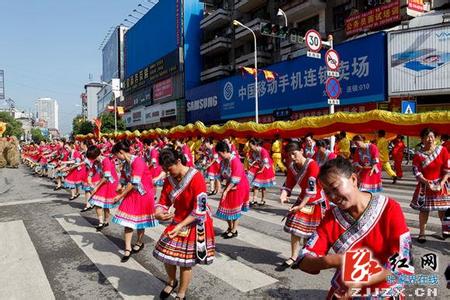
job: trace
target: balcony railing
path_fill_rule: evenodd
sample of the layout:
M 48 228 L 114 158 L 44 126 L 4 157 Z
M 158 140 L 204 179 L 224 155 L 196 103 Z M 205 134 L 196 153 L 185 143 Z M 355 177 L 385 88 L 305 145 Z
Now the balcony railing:
M 243 24 L 245 25 L 253 30 L 254 30 L 256 35 L 260 34 L 259 28 L 260 30 L 260 23 L 263 22 L 269 23 L 269 21 L 263 19 L 257 18 Z M 252 37 L 252 33 L 247 29 L 241 26 L 237 26 L 235 30 L 235 39 L 238 40 L 244 38 L 248 38 Z
M 236 65 L 236 69 L 237 69 L 242 66 L 250 66 L 254 67 L 254 52 L 250 52 L 252 53 L 245 54 L 239 57 L 237 57 L 235 61 Z M 267 65 L 272 63 L 272 54 L 268 52 L 262 51 L 258 51 L 257 56 L 258 61 L 258 65 Z
M 201 45 L 200 50 L 200 54 L 203 55 L 213 55 L 219 53 L 221 53 L 230 49 L 231 42 L 231 38 L 221 37 L 217 37 L 210 41 Z
M 204 70 L 201 72 L 200 77 L 201 81 L 211 80 L 214 79 L 230 75 L 231 66 L 229 65 L 220 65 L 218 66 L 212 67 Z
M 212 12 L 208 15 L 207 15 L 201 20 L 200 24 L 200 28 L 203 30 L 214 30 L 231 24 L 231 12 L 227 10 L 221 8 Z
M 268 0 L 236 0 L 234 1 L 235 5 L 235 9 L 236 9 L 244 13 L 250 12 L 251 11 L 264 5 L 267 1 Z
M 287 16 L 288 20 L 296 20 L 309 17 L 326 8 L 326 1 L 322 0 L 294 0 L 287 3 L 283 5 L 281 5 L 281 9 L 283 9 Z

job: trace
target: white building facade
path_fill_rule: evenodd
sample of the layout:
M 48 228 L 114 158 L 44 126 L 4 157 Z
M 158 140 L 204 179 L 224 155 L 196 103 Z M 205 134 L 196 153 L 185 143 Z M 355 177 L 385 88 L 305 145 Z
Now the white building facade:
M 97 107 L 98 97 L 97 95 L 104 85 L 100 83 L 89 83 L 84 86 L 85 90 L 85 94 L 87 105 L 87 121 L 91 121 L 98 116 L 98 111 Z
M 59 109 L 58 104 L 56 100 L 51 98 L 40 98 L 35 102 L 36 114 L 36 119 L 38 120 L 40 119 L 45 121 L 47 125 L 47 128 L 53 128 L 59 130 Z

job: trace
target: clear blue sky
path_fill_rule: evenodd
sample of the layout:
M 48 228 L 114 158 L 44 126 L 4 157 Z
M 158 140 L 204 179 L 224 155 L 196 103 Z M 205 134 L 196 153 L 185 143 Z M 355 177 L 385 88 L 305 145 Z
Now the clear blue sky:
M 10 97 L 16 102 L 16 106 L 22 109 L 34 111 L 34 101 L 40 97 L 52 97 L 58 101 L 60 109 L 60 129 L 65 135 L 71 131 L 71 122 L 73 118 L 81 110 L 76 105 L 81 103 L 80 97 L 85 83 L 89 82 L 89 74 L 93 75 L 94 82 L 100 80 L 102 62 L 101 52 L 98 48 L 111 26 L 119 25 L 137 7 L 140 2 L 147 7 L 152 5 L 144 0 L 5 0 L 0 0 L 0 69 L 5 69 L 5 86 L 6 98 Z

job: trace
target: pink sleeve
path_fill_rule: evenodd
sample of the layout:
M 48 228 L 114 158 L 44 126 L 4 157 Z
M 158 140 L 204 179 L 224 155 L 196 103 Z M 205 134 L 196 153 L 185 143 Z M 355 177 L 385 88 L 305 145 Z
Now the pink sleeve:
M 380 162 L 379 157 L 379 151 L 376 145 L 371 143 L 370 152 L 372 159 L 372 165 L 373 165 Z
M 318 164 L 314 161 L 313 161 L 309 164 L 307 172 L 308 179 L 308 184 L 305 192 L 306 196 L 311 197 L 315 197 L 317 193 L 317 177 L 319 173 L 319 168 Z
M 198 220 L 203 220 L 206 216 L 208 209 L 207 205 L 207 201 L 206 184 L 202 175 L 199 171 L 194 177 L 191 182 L 193 199 L 193 208 L 190 215 L 195 217 Z
M 155 208 L 161 208 L 166 211 L 167 211 L 172 204 L 172 203 L 168 195 L 169 195 L 171 188 L 168 178 L 167 177 L 164 181 L 164 185 L 163 185 L 159 201 L 156 205 L 155 203 Z
M 134 184 L 141 184 L 141 180 L 144 172 L 145 170 L 145 164 L 138 156 L 132 164 L 131 177 L 131 183 Z
M 242 164 L 238 159 L 239 158 L 234 158 L 231 162 L 231 183 L 235 184 L 236 185 L 240 183 L 241 179 L 244 174 L 244 170 Z
M 104 158 L 102 162 L 103 176 L 110 181 L 113 180 L 114 180 L 112 174 L 112 163 L 110 159 L 108 158 Z

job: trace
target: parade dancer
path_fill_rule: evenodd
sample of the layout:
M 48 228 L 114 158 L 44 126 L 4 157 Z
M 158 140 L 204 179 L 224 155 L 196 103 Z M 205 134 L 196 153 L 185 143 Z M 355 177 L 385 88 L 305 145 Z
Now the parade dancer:
M 418 182 L 410 206 L 414 209 L 419 211 L 419 226 L 420 230 L 418 238 L 418 243 L 426 243 L 426 238 L 425 231 L 430 211 L 438 211 L 439 219 L 443 222 L 445 211 L 450 208 L 450 199 L 448 182 L 450 170 L 450 164 L 447 149 L 441 146 L 436 146 L 435 142 L 436 132 L 430 128 L 426 128 L 421 131 L 420 135 L 424 146 L 422 150 L 417 151 L 413 159 L 413 172 Z
M 405 146 L 404 141 L 403 143 L 404 138 L 402 135 L 398 135 L 394 141 L 394 146 L 392 150 L 392 157 L 394 161 L 394 168 L 398 179 L 401 179 L 403 176 L 402 164 L 403 160 Z
M 357 146 L 357 149 L 354 155 L 353 163 L 354 167 L 358 170 L 359 180 L 360 189 L 374 193 L 380 192 L 382 189 L 381 168 L 378 149 L 374 144 L 364 142 L 364 138 L 360 135 L 355 135 L 353 140 Z
M 379 155 L 381 163 L 383 170 L 385 170 L 388 176 L 392 177 L 393 181 L 392 183 L 395 184 L 397 181 L 397 175 L 392 168 L 389 161 L 389 148 L 388 150 L 389 143 L 385 137 L 386 133 L 385 130 L 379 130 L 378 133 L 378 137 L 376 143 L 377 147 L 379 151 Z
M 56 183 L 56 187 L 55 185 L 54 191 L 60 190 L 63 186 L 63 181 L 66 174 L 63 170 L 66 166 L 66 162 L 69 160 L 70 156 L 70 149 L 67 145 L 65 141 L 60 141 L 59 143 L 58 158 L 55 171 Z
M 411 237 L 400 205 L 394 200 L 380 194 L 373 194 L 358 190 L 358 175 L 353 173 L 352 166 L 348 160 L 339 157 L 326 163 L 320 170 L 319 179 L 327 196 L 336 206 L 328 211 L 315 232 L 307 242 L 295 264 L 299 269 L 310 274 L 319 274 L 321 270 L 335 268 L 336 272 L 332 280 L 332 286 L 326 299 L 352 299 L 353 292 L 358 291 L 362 295 L 370 294 L 369 299 L 402 299 L 403 283 L 396 279 L 400 276 L 414 274 L 411 256 Z M 359 266 L 350 264 L 344 265 L 344 257 L 348 251 L 355 251 L 355 255 L 359 251 L 366 251 L 370 253 L 375 263 L 373 267 L 379 269 L 379 273 L 375 273 L 364 282 L 344 282 L 343 272 L 346 271 L 350 273 Z M 388 282 L 387 277 L 395 275 L 395 283 Z M 403 268 L 398 267 L 400 260 Z
M 227 143 L 220 141 L 216 146 L 216 150 L 221 158 L 220 169 L 220 173 L 221 179 L 226 181 L 226 185 L 220 200 L 219 206 L 216 213 L 217 217 L 228 222 L 228 229 L 221 235 L 226 239 L 237 237 L 238 235 L 237 226 L 238 228 L 238 222 L 242 212 L 248 211 L 249 205 L 249 185 L 244 168 L 240 160 L 236 155 L 232 153 Z
M 315 154 L 317 151 L 316 143 L 313 138 L 313 136 L 311 133 L 306 135 L 304 141 L 305 141 L 304 148 L 304 156 L 307 158 L 313 158 Z
M 176 140 L 175 143 L 175 147 L 176 149 L 180 149 L 181 151 L 184 155 L 186 159 L 185 161 L 186 165 L 187 166 L 193 168 L 195 167 L 193 157 L 191 152 L 189 148 L 186 144 L 179 140 Z
M 210 182 L 210 188 L 211 190 L 208 195 L 213 195 L 221 193 L 221 183 L 219 179 L 220 177 L 220 165 L 221 161 L 219 155 L 214 147 L 213 141 L 211 138 L 207 138 L 204 142 L 206 159 L 207 159 L 206 173 L 208 178 Z
M 156 227 L 158 223 L 154 215 L 154 192 L 152 182 L 152 178 L 149 170 L 142 158 L 135 156 L 130 153 L 130 144 L 126 141 L 121 141 L 113 146 L 112 152 L 119 160 L 123 161 L 123 171 L 125 183 L 122 189 L 115 198 L 113 202 L 121 201 L 116 213 L 111 222 L 124 226 L 124 239 L 125 245 L 124 254 L 121 261 L 126 262 L 133 253 L 137 253 L 143 249 L 144 245 L 143 239 L 145 232 L 145 228 Z M 137 230 L 137 242 L 132 246 L 132 242 L 133 230 Z
M 90 205 L 95 206 L 96 213 L 98 218 L 98 224 L 95 228 L 100 231 L 109 225 L 110 209 L 116 207 L 119 203 L 114 202 L 117 195 L 117 191 L 119 180 L 114 164 L 109 157 L 102 156 L 100 149 L 96 146 L 91 146 L 88 150 L 87 155 L 88 159 L 92 160 L 94 164 L 95 172 L 100 179 L 95 184 L 92 191 L 92 195 L 89 200 Z
M 286 147 L 286 151 L 292 160 L 289 166 L 286 181 L 283 186 L 279 200 L 283 203 L 291 193 L 294 187 L 298 184 L 301 189 L 301 191 L 295 204 L 290 208 L 285 221 L 284 231 L 291 234 L 291 257 L 283 263 L 283 267 L 291 267 L 297 258 L 300 247 L 300 240 L 303 239 L 303 244 L 306 243 L 307 238 L 311 236 L 322 219 L 326 209 L 328 209 L 328 202 L 321 188 L 316 179 L 319 173 L 319 166 L 313 159 L 304 157 L 304 151 L 298 142 L 291 142 Z
M 153 252 L 153 256 L 164 263 L 168 279 L 165 287 L 160 294 L 160 299 L 167 299 L 179 284 L 180 286 L 177 293 L 177 299 L 186 299 L 186 292 L 192 277 L 192 267 L 197 264 L 212 264 L 215 253 L 214 231 L 213 223 L 207 203 L 206 185 L 202 174 L 194 168 L 187 167 L 184 154 L 179 150 L 168 148 L 162 150 L 159 157 L 159 163 L 168 174 L 163 187 L 159 202 L 156 206 L 156 218 L 161 221 L 171 221 L 157 243 Z M 180 268 L 180 281 L 176 279 L 177 266 Z
M 320 167 L 326 163 L 328 161 L 336 158 L 336 154 L 333 152 L 327 149 L 327 142 L 324 140 L 320 140 L 316 142 L 317 150 L 313 158 L 317 163 Z
M 79 188 L 80 189 L 82 182 L 82 163 L 83 165 L 81 153 L 78 151 L 73 143 L 69 143 L 68 146 L 70 150 L 70 156 L 69 161 L 64 162 L 65 164 L 71 166 L 66 166 L 65 172 L 67 172 L 67 175 L 64 180 L 64 187 L 71 190 L 71 196 L 68 200 L 74 200 L 80 196 Z
M 261 141 L 253 138 L 249 140 L 249 144 L 251 149 L 251 157 L 252 161 L 249 168 L 248 173 L 248 178 L 250 185 L 252 189 L 253 195 L 250 205 L 256 205 L 255 197 L 256 199 L 256 190 L 261 190 L 261 201 L 257 204 L 261 205 L 265 205 L 264 197 L 266 188 L 270 187 L 275 186 L 275 176 L 273 168 L 273 163 L 268 153 L 265 149 L 261 147 Z

